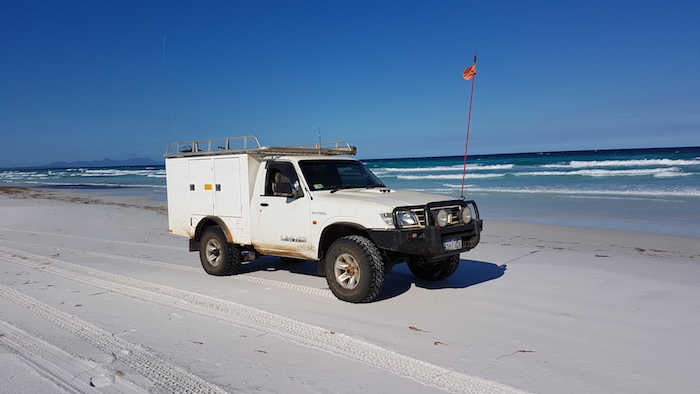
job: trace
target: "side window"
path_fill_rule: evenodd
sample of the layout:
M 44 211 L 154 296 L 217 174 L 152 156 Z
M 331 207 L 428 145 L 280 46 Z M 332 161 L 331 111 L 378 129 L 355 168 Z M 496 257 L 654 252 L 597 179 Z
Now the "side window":
M 291 163 L 283 162 L 268 162 L 267 169 L 264 195 L 269 196 L 280 196 L 274 192 L 276 183 L 289 183 L 292 187 L 292 192 L 297 197 L 303 196 L 298 178 L 293 166 Z

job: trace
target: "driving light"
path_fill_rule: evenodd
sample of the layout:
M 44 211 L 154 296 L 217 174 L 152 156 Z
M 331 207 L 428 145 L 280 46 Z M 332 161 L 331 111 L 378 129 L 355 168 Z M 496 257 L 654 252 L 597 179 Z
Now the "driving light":
M 472 215 L 471 210 L 468 206 L 465 206 L 460 212 L 460 218 L 463 223 L 466 224 L 470 223 L 472 219 Z
M 436 220 L 436 224 L 440 227 L 444 227 L 448 224 L 450 220 L 448 212 L 444 209 L 440 209 L 437 213 L 435 219 Z

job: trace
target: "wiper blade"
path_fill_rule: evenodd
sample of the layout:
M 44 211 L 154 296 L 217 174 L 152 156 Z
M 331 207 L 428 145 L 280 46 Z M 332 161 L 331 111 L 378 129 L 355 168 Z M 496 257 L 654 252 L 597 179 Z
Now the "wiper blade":
M 334 193 L 340 190 L 352 188 L 366 188 L 368 189 L 378 187 L 387 187 L 383 184 L 377 183 L 378 184 L 367 185 L 369 186 L 345 184 L 335 186 L 331 189 L 331 193 Z
M 331 193 L 334 193 L 338 191 L 338 190 L 349 189 L 355 189 L 363 187 L 366 187 L 363 185 L 340 185 L 336 186 L 331 189 Z
M 330 193 L 334 193 L 340 190 L 345 189 L 346 189 L 354 187 L 358 187 L 357 186 L 344 184 L 345 185 L 338 185 L 332 188 L 330 192 Z

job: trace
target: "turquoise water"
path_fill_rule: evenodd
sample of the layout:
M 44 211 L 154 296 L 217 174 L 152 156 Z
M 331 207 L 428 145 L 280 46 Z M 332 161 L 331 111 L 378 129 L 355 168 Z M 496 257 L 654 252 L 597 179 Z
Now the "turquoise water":
M 540 223 L 625 230 L 700 237 L 700 147 L 690 148 L 560 152 L 478 156 L 467 157 L 467 176 L 464 182 L 464 197 L 476 200 L 484 219 L 521 220 Z M 458 197 L 462 196 L 463 157 L 441 157 L 412 159 L 367 161 L 367 165 L 390 187 L 412 189 Z
M 448 157 L 366 160 L 367 165 L 388 187 L 415 190 L 446 195 L 456 199 L 462 196 L 476 200 L 484 219 L 522 220 L 531 222 L 638 231 L 700 237 L 700 147 L 681 148 L 561 152 L 472 156 L 467 158 L 467 171 L 462 192 L 464 157 Z M 165 172 L 163 167 L 119 167 L 115 168 L 89 168 L 0 170 L 0 184 L 75 189 L 127 195 L 148 195 L 156 199 L 165 199 Z

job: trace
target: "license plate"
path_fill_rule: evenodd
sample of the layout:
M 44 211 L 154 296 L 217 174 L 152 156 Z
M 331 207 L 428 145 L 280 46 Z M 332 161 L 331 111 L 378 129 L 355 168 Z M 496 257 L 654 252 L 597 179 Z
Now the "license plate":
M 462 239 L 453 239 L 449 240 L 443 241 L 443 243 L 445 250 L 449 251 L 462 249 Z

